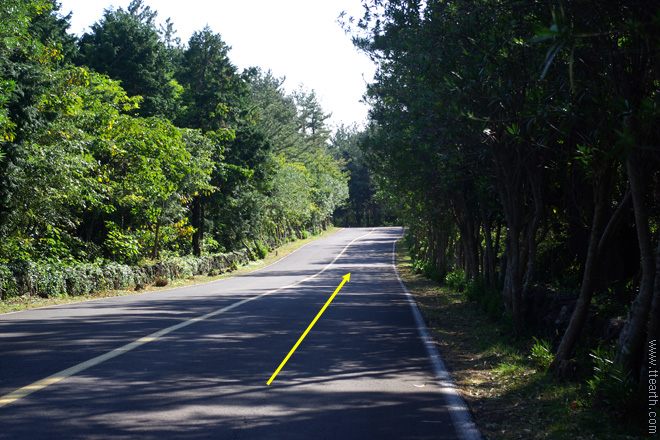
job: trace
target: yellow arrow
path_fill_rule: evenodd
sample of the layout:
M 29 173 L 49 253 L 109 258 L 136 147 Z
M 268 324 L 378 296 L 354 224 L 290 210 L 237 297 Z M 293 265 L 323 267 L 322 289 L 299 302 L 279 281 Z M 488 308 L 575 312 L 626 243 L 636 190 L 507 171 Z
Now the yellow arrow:
M 271 383 L 295 351 L 306 336 L 329 305 L 336 295 L 341 289 L 345 283 L 350 281 L 350 273 L 343 277 L 343 280 L 331 296 L 302 335 L 288 354 L 273 374 L 267 383 L 269 386 Z

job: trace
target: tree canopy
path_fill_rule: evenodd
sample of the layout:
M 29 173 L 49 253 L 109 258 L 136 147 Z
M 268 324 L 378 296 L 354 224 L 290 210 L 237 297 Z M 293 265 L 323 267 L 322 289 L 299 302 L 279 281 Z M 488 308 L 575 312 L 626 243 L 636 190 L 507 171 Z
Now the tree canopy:
M 419 269 L 442 280 L 449 273 L 459 271 L 476 287 L 476 295 L 494 317 L 508 316 L 517 336 L 530 329 L 556 335 L 554 365 L 558 370 L 574 356 L 587 321 L 595 319 L 591 310 L 609 303 L 629 312 L 608 314 L 607 318 L 626 320 L 616 342 L 615 357 L 623 371 L 644 383 L 648 359 L 648 341 L 658 336 L 660 285 L 658 242 L 660 170 L 658 110 L 660 11 L 657 2 L 629 1 L 604 2 L 444 1 L 389 0 L 364 2 L 365 16 L 344 22 L 357 47 L 369 55 L 379 68 L 365 98 L 369 103 L 371 125 L 360 145 L 377 185 L 388 204 L 410 228 Z M 563 322 L 559 310 L 548 310 L 547 305 L 573 303 L 572 314 Z
M 209 26 L 195 33 L 186 44 L 181 44 L 171 20 L 159 25 L 156 12 L 140 0 L 133 0 L 127 8 L 109 9 L 79 40 L 67 33 L 70 17 L 61 16 L 57 1 L 6 1 L 0 9 L 0 142 L 3 157 L 0 163 L 0 259 L 52 260 L 66 263 L 108 260 L 134 264 L 145 258 L 227 251 L 252 246 L 256 240 L 267 246 L 325 224 L 347 198 L 347 180 L 340 163 L 331 156 L 327 118 L 313 92 L 306 92 L 304 106 L 297 94 L 288 95 L 277 81 L 253 68 L 240 73 L 229 58 L 230 48 Z M 311 117 L 312 129 L 300 122 Z M 306 111 L 313 108 L 316 116 L 306 116 Z

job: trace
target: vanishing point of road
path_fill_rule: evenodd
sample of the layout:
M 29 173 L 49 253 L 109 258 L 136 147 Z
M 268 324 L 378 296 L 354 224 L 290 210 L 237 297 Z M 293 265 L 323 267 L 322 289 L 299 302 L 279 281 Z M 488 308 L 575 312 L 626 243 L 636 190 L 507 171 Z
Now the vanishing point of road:
M 400 281 L 392 264 L 393 243 L 401 236 L 401 228 L 345 229 L 329 237 L 310 243 L 271 266 L 248 274 L 195 286 L 58 306 L 0 315 L 0 439 L 479 439 L 465 408 L 452 386 Z M 267 381 L 348 272 L 352 275 L 269 387 Z

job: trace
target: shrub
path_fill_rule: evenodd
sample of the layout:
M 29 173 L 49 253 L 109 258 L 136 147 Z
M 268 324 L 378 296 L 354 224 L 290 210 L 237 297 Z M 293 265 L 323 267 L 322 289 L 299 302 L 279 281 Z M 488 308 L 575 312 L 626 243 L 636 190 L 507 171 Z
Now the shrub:
M 134 285 L 136 281 L 132 267 L 116 263 L 110 263 L 103 267 L 103 276 L 108 283 L 107 287 L 116 290 L 126 289 L 130 286 Z
M 73 296 L 81 296 L 88 295 L 97 291 L 100 291 L 106 288 L 103 270 L 100 266 L 92 264 L 83 264 L 85 265 L 67 267 L 62 269 L 66 285 L 66 294 Z
M 268 254 L 269 250 L 268 246 L 264 244 L 260 241 L 256 241 L 255 244 L 257 253 L 259 258 L 262 259 L 266 258 Z
M 140 243 L 138 239 L 131 235 L 125 234 L 115 228 L 109 232 L 104 244 L 116 262 L 134 264 L 138 261 L 140 253 Z
M 44 298 L 51 297 L 66 296 L 66 281 L 61 268 L 48 263 L 29 261 L 27 274 L 29 292 Z
M 467 296 L 470 300 L 483 302 L 485 298 L 485 282 L 483 277 L 479 275 L 478 279 L 466 281 L 465 288 Z
M 210 236 L 205 237 L 202 243 L 202 253 L 206 255 L 222 252 L 224 252 L 224 248 L 214 239 Z
M 635 393 L 635 387 L 632 377 L 623 370 L 621 366 L 614 362 L 614 349 L 605 347 L 601 345 L 590 353 L 590 357 L 594 360 L 594 374 L 593 379 L 586 381 L 595 406 L 605 405 L 615 409 L 628 407 L 633 400 Z
M 168 285 L 169 283 L 170 282 L 166 279 L 162 278 L 157 278 L 155 282 L 155 285 L 158 287 L 164 287 Z
M 2 263 L 0 266 L 0 299 L 3 300 L 19 295 L 18 286 L 12 270 L 7 263 Z
M 549 341 L 545 341 L 534 338 L 535 342 L 531 350 L 530 359 L 536 363 L 541 369 L 546 370 L 549 368 L 554 358 L 554 356 L 551 351 L 551 346 Z
M 108 289 L 117 290 L 124 290 L 138 284 L 142 285 L 155 282 L 160 278 L 162 286 L 167 285 L 168 279 L 187 278 L 197 275 L 237 270 L 239 266 L 248 262 L 247 253 L 244 249 L 230 254 L 220 254 L 202 257 L 187 256 L 143 266 L 130 266 L 113 262 L 104 265 L 96 264 L 83 264 L 64 266 L 56 261 L 36 262 L 24 259 L 14 260 L 0 264 L 0 300 L 22 295 L 31 295 L 44 297 L 65 296 L 81 296 Z M 258 243 L 259 255 L 267 254 L 268 250 L 266 245 Z
M 447 274 L 444 281 L 447 286 L 451 288 L 460 292 L 464 292 L 467 286 L 466 275 L 464 270 L 456 270 Z

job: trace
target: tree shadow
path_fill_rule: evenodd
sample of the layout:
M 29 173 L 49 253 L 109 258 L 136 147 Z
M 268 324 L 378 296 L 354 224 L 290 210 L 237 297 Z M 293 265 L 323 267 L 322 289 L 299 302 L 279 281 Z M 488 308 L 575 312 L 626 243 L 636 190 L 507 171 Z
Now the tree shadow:
M 391 236 L 356 242 L 331 268 L 315 279 L 262 298 L 171 333 L 0 409 L 0 438 L 76 438 L 295 439 L 299 438 L 358 439 L 456 439 L 442 391 L 435 385 L 432 370 L 405 297 L 391 268 Z M 122 316 L 102 315 L 42 321 L 36 336 L 41 341 L 24 341 L 36 322 L 0 322 L 0 332 L 13 332 L 3 340 L 0 387 L 2 394 L 153 332 L 255 293 L 250 290 L 221 301 L 212 295 L 187 296 L 186 301 L 150 298 L 147 305 L 126 307 L 130 314 Z M 265 384 L 348 271 L 353 274 L 269 387 Z

